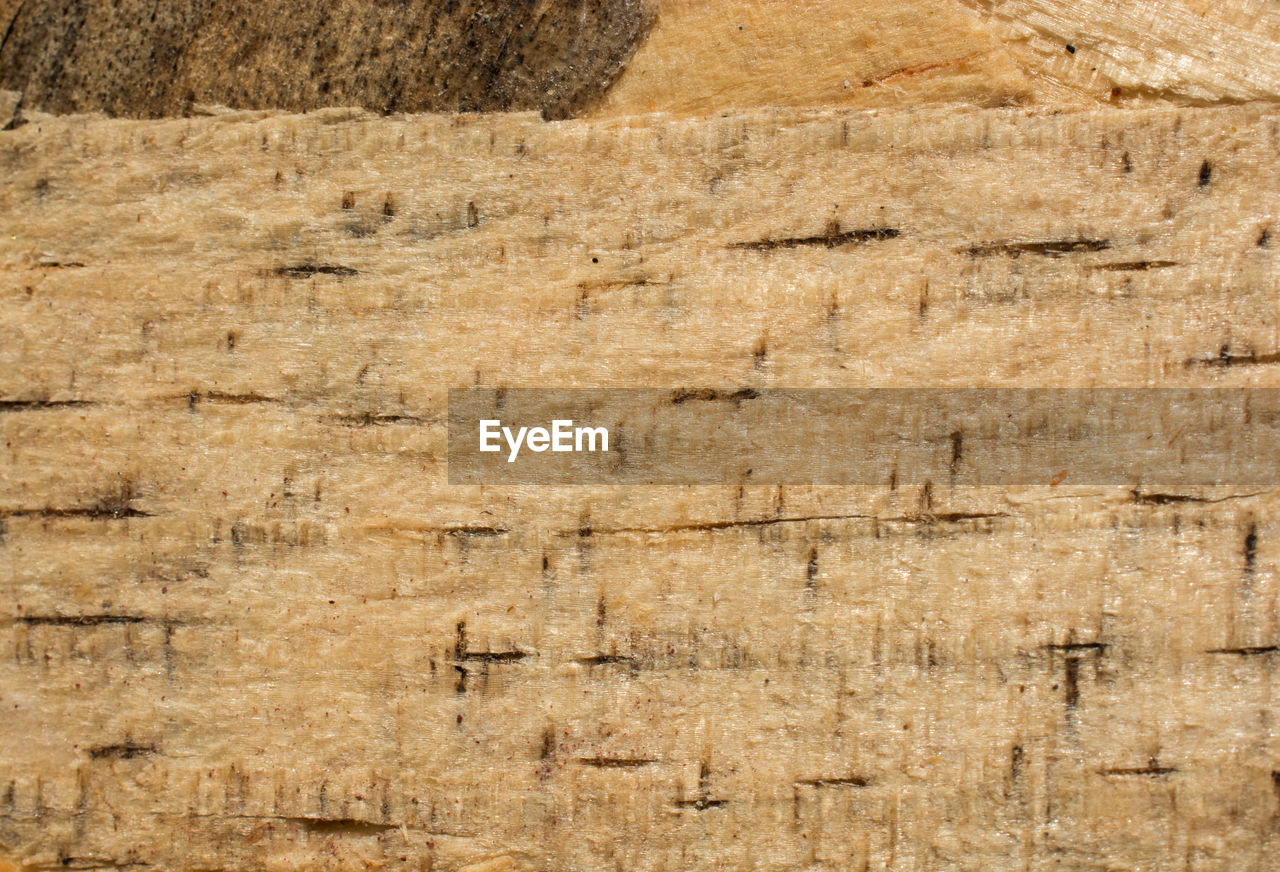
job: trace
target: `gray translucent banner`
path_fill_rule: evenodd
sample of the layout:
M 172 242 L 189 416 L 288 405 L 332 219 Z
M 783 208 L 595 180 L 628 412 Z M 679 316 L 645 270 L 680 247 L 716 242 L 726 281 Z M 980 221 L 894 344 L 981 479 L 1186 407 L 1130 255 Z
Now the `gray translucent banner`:
M 947 483 L 957 485 L 1020 485 L 1075 484 L 1151 486 L 1268 486 L 1280 482 L 1280 389 L 948 389 L 726 389 L 462 389 L 449 391 L 448 471 L 451 484 L 673 484 L 850 485 Z

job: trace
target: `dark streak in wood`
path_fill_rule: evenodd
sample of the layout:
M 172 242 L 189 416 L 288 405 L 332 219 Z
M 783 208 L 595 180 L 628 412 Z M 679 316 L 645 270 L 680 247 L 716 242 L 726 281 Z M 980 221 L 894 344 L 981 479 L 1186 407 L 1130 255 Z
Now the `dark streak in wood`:
M 1106 644 L 1097 642 L 1085 642 L 1079 643 L 1051 644 L 1043 646 L 1045 650 L 1060 652 L 1073 652 L 1096 653 L 1100 654 L 1106 651 L 1108 647 Z
M 87 615 L 25 615 L 16 617 L 14 621 L 33 626 L 52 626 L 85 627 L 108 625 L 137 624 L 153 620 L 147 616 L 123 614 L 91 614 Z
M 472 525 L 460 525 L 441 528 L 440 532 L 448 536 L 459 538 L 492 538 L 505 535 L 510 531 L 506 528 L 494 526 Z
M 640 758 L 615 758 L 598 756 L 578 758 L 573 762 L 589 767 L 609 769 L 634 769 L 657 764 L 662 762 L 654 759 Z
M 278 398 L 252 392 L 244 393 L 234 393 L 218 391 L 204 391 L 194 390 L 181 396 L 188 402 L 189 407 L 194 409 L 199 403 L 228 405 L 277 404 L 283 402 Z
M 676 800 L 674 805 L 679 808 L 686 808 L 700 811 L 703 810 L 724 807 L 729 803 L 725 800 L 715 799 L 701 797 L 694 799 L 684 799 Z
M 902 235 L 898 229 L 887 227 L 867 228 L 843 231 L 836 225 L 821 234 L 799 237 L 768 238 L 749 242 L 730 243 L 728 248 L 758 251 L 767 251 L 808 247 L 836 248 L 841 246 L 861 244 L 870 241 L 894 239 Z
M 1100 768 L 1099 773 L 1105 776 L 1114 777 L 1164 777 L 1178 772 L 1178 768 L 1159 765 L 1156 758 L 1151 758 L 1147 766 L 1138 767 Z
M 1024 254 L 1032 254 L 1055 258 L 1067 254 L 1094 252 L 1110 249 L 1110 240 L 1081 238 L 1081 239 L 1058 240 L 1038 242 L 996 242 L 982 243 L 958 250 L 972 257 L 1002 255 L 1016 258 Z
M 861 788 L 870 786 L 872 783 L 871 779 L 860 776 L 841 776 L 837 777 L 824 777 L 798 780 L 793 783 L 797 786 L 803 786 L 819 788 L 829 787 L 833 788 L 844 787 L 854 787 Z
M 534 655 L 521 651 L 502 651 L 498 652 L 465 652 L 460 655 L 459 659 L 464 662 L 499 663 L 506 663 L 519 661 Z
M 653 528 L 631 527 L 591 530 L 594 535 L 612 535 L 640 533 L 666 534 L 684 532 L 712 532 L 736 529 L 748 529 L 810 522 L 859 520 L 874 519 L 874 515 L 849 514 L 851 515 L 821 515 L 734 521 L 718 521 L 673 525 Z M 580 535 L 579 531 L 562 533 L 562 535 Z
M 425 424 L 425 419 L 411 415 L 399 414 L 377 414 L 369 412 L 332 415 L 328 420 L 341 425 L 355 427 L 365 427 L 384 426 L 396 424 Z
M 670 401 L 674 405 L 678 405 L 692 401 L 703 401 L 707 402 L 722 401 L 728 401 L 736 404 L 746 400 L 757 399 L 760 395 L 757 390 L 750 388 L 743 388 L 732 391 L 722 391 L 711 389 L 681 390 L 675 392 Z
M 85 400 L 65 400 L 61 401 L 39 400 L 0 400 L 0 413 L 11 413 L 69 408 L 78 408 L 96 406 L 97 402 Z
M 89 756 L 94 759 L 133 759 L 160 754 L 158 746 L 153 743 L 144 744 L 132 742 L 99 746 L 88 749 Z
M 150 518 L 152 514 L 139 510 L 127 504 L 114 501 L 104 501 L 92 506 L 82 507 L 52 507 L 0 509 L 0 518 L 23 517 L 54 519 L 83 518 L 93 520 L 115 520 L 135 518 Z
M 1133 503 L 1138 505 L 1157 506 L 1185 504 L 1198 504 L 1209 505 L 1253 497 L 1262 495 L 1261 491 L 1242 494 L 1235 494 L 1214 498 L 1210 498 L 1194 495 L 1171 493 L 1149 492 L 1142 492 L 1135 489 L 1131 493 L 1130 498 Z
M 636 661 L 635 658 L 623 655 L 611 654 L 598 654 L 574 658 L 572 662 L 587 666 L 608 665 L 634 665 Z
M 1259 354 L 1251 350 L 1244 353 L 1232 353 L 1229 346 L 1222 346 L 1217 355 L 1199 358 L 1189 358 L 1184 362 L 1184 366 L 1197 366 L 1227 368 L 1241 366 L 1273 365 L 1280 363 L 1280 353 L 1273 353 Z
M 1144 271 L 1169 268 L 1178 266 L 1178 262 L 1162 260 L 1140 260 L 1138 261 L 1116 262 L 1093 265 L 1089 268 L 1100 271 L 1119 272 Z
M 387 831 L 399 829 L 399 824 L 379 823 L 350 818 L 291 817 L 287 817 L 280 820 L 300 826 L 308 832 L 323 835 L 370 836 L 376 836 Z
M 275 273 L 280 276 L 290 278 L 308 278 L 318 275 L 325 275 L 339 277 L 350 277 L 358 275 L 358 271 L 352 268 L 340 265 L 306 263 L 292 266 L 283 266 L 276 269 Z

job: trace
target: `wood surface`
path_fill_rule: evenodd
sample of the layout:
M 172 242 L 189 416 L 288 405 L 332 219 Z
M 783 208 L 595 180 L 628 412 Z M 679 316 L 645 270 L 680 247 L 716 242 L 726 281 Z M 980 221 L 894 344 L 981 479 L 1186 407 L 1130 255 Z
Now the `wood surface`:
M 1272 0 L 920 0 L 892 3 L 867 0 L 549 0 L 386 3 L 374 0 L 312 1 L 173 0 L 106 4 L 95 0 L 0 0 L 0 88 L 21 92 L 28 112 L 92 112 L 139 118 L 192 113 L 213 106 L 301 111 L 355 105 L 380 113 L 537 110 L 552 118 L 662 112 L 693 115 L 764 106 L 884 107 L 959 102 L 988 106 L 1197 105 L 1280 99 L 1280 11 Z
M 595 103 L 616 78 L 651 26 L 657 8 L 644 0 L 454 0 L 447 2 L 388 2 L 384 0 L 123 0 L 21 0 L 0 11 L 0 86 L 25 93 L 27 108 L 58 113 L 100 111 L 123 117 L 158 117 L 187 114 L 200 105 L 302 111 L 335 106 L 362 106 L 382 113 L 411 112 L 540 110 L 550 117 L 565 117 Z
M 1140 39 L 1150 63 L 1116 62 L 1084 80 L 1056 68 L 1039 49 L 1088 21 L 1031 0 L 1023 7 L 763 3 L 666 6 L 615 87 L 579 119 L 547 122 L 537 114 L 391 116 L 351 107 L 293 114 L 241 111 L 144 121 L 19 110 L 0 150 L 0 742 L 0 869 L 315 870 L 1170 870 L 1277 871 L 1280 747 L 1275 681 L 1280 645 L 1276 490 L 1092 486 L 662 487 L 449 486 L 445 427 L 449 387 L 1280 386 L 1280 113 L 1266 89 L 1276 59 L 1240 48 L 1252 72 L 1232 79 L 1221 52 L 1174 63 L 1177 4 L 1162 4 Z M 1201 16 L 1265 35 L 1275 4 L 1204 7 Z M 841 43 L 875 21 L 880 47 Z M 726 49 L 692 48 L 700 28 Z

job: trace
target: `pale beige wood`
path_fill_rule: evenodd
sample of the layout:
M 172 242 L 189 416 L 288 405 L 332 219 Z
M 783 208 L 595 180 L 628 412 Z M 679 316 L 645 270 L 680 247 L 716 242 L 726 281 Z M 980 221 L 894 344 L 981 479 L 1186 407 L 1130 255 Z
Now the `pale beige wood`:
M 1104 99 L 1140 104 L 1156 100 L 1201 104 L 1280 99 L 1280 6 L 1267 0 L 981 0 L 963 0 L 986 15 L 994 33 L 1006 41 L 1010 51 L 1038 80 L 1061 83 L 1076 92 Z
M 1269 106 L 1226 109 L 1046 113 L 948 108 L 895 112 L 762 110 L 701 119 L 640 118 L 548 124 L 531 117 L 378 119 L 339 110 L 301 117 L 234 115 L 144 123 L 40 118 L 1 136 L 0 281 L 0 615 L 0 847 L 20 867 L 208 869 L 1125 869 L 1270 870 L 1276 850 L 1276 572 L 1275 492 L 1198 492 L 1147 497 L 1125 488 L 449 488 L 442 418 L 449 385 L 1276 385 L 1278 116 Z M 896 227 L 901 235 L 857 245 L 745 250 L 734 243 L 820 235 L 831 228 Z M 1055 257 L 988 247 L 1078 239 L 1106 240 L 1106 247 Z
M 956 101 L 985 105 L 1038 104 L 1060 108 L 1101 103 L 1144 105 L 1166 101 L 1196 104 L 1280 99 L 1280 6 L 1260 0 L 923 0 L 887 3 L 876 0 L 820 0 L 803 4 L 784 0 L 664 0 L 655 29 L 596 114 L 646 113 L 710 114 L 720 110 L 765 106 L 885 107 Z
M 800 4 L 784 0 L 666 0 L 661 5 L 657 25 L 595 114 L 605 115 L 656 111 L 683 114 L 710 114 L 720 110 L 767 106 L 814 106 L 879 107 L 951 101 L 996 105 L 1030 102 L 1035 99 L 1033 81 L 1023 73 L 1000 40 L 986 30 L 980 17 L 953 0 L 915 0 L 905 3 L 886 3 L 873 0 L 822 0 Z

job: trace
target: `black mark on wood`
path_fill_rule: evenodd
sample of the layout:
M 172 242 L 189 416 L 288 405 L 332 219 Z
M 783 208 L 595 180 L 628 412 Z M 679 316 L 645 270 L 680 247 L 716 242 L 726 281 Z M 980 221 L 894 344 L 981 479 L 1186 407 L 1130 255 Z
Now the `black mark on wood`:
M 1104 642 L 1068 642 L 1043 646 L 1044 650 L 1063 655 L 1063 681 L 1064 701 L 1070 719 L 1080 700 L 1079 677 L 1080 662 L 1083 657 L 1092 655 L 1100 658 L 1109 648 Z
M 465 539 L 472 538 L 491 538 L 505 535 L 510 531 L 506 528 L 494 526 L 472 525 L 459 525 L 441 528 L 441 532 L 448 536 Z
M 583 665 L 591 666 L 620 664 L 623 665 L 634 665 L 636 662 L 635 658 L 626 655 L 608 654 L 597 654 L 574 658 L 573 662 Z
M 1134 767 L 1105 768 L 1099 770 L 1101 775 L 1116 777 L 1165 777 L 1178 772 L 1178 768 L 1160 765 L 1156 758 L 1152 757 L 1146 766 Z
M 1073 710 L 1077 707 L 1079 700 L 1079 657 L 1068 656 L 1064 660 L 1064 701 L 1068 710 Z
M 1190 503 L 1203 504 L 1212 502 L 1208 499 L 1200 496 L 1168 493 L 1151 493 L 1134 490 L 1131 494 L 1131 501 L 1140 505 L 1158 506 Z
M 65 400 L 61 401 L 39 400 L 0 400 L 0 413 L 32 411 L 71 408 L 91 407 L 98 404 L 92 401 L 82 400 Z
M 674 405 L 678 405 L 692 401 L 704 401 L 708 402 L 721 401 L 728 401 L 736 404 L 746 400 L 757 399 L 760 395 L 757 390 L 750 388 L 744 388 L 731 391 L 721 391 L 709 389 L 685 390 L 676 391 L 673 395 L 670 402 Z
M 378 414 L 370 412 L 358 413 L 340 414 L 332 416 L 327 420 L 346 426 L 357 427 L 365 427 L 384 426 L 396 424 L 424 424 L 424 419 L 415 416 L 403 414 Z
M 1016 258 L 1024 254 L 1033 254 L 1048 257 L 1058 257 L 1068 254 L 1103 251 L 1110 248 L 1110 241 L 1102 239 L 1081 238 L 1075 239 L 1034 242 L 997 242 L 981 243 L 959 251 L 973 257 L 1003 255 Z
M 1118 272 L 1145 271 L 1179 266 L 1178 262 L 1163 260 L 1139 260 L 1135 261 L 1116 262 L 1092 265 L 1092 269 L 1101 271 Z
M 1228 647 L 1209 650 L 1205 653 L 1214 654 L 1245 656 L 1259 656 L 1280 653 L 1280 645 L 1271 645 L 1267 646 L 1258 646 Z
M 633 769 L 661 763 L 657 760 L 644 758 L 617 758 L 598 756 L 592 757 L 577 758 L 574 762 L 583 765 L 596 768 L 615 769 Z
M 1052 644 L 1043 646 L 1045 650 L 1059 652 L 1096 653 L 1100 654 L 1106 651 L 1108 647 L 1105 643 L 1093 642 Z
M 294 817 L 289 817 L 282 820 L 302 827 L 306 832 L 322 835 L 375 836 L 390 830 L 399 829 L 399 824 L 379 823 L 350 818 Z
M 34 626 L 90 627 L 108 625 L 136 624 L 148 621 L 153 619 L 144 616 L 124 614 L 90 614 L 86 615 L 25 615 L 15 618 L 17 622 Z
M 725 800 L 715 799 L 703 797 L 692 799 L 679 799 L 674 802 L 675 806 L 679 808 L 685 808 L 699 811 L 708 809 L 724 807 L 729 803 Z
M 1198 187 L 1203 188 L 1210 184 L 1212 176 L 1212 168 L 1209 160 L 1204 160 L 1200 168 L 1198 175 Z
M 152 865 L 143 861 L 124 861 L 110 857 L 100 856 L 72 856 L 59 851 L 56 863 L 41 865 L 27 865 L 22 868 L 31 872 L 65 872 L 65 870 L 94 870 L 136 868 L 146 868 Z
M 889 523 L 893 522 L 930 525 L 943 524 L 958 524 L 971 521 L 989 520 L 1008 517 L 1008 513 L 1000 512 L 987 513 L 967 512 L 935 513 L 928 510 L 919 514 L 877 518 L 880 522 Z
M 1190 358 L 1185 361 L 1186 366 L 1199 366 L 1227 368 L 1241 366 L 1274 365 L 1280 363 L 1280 353 L 1273 353 L 1259 354 L 1252 350 L 1240 353 L 1232 352 L 1229 345 L 1224 345 L 1215 356 L 1209 356 L 1198 358 Z
M 274 404 L 282 402 L 279 398 L 264 395 L 253 392 L 237 393 L 218 391 L 203 391 L 195 390 L 181 396 L 188 401 L 188 406 L 193 410 L 201 403 L 209 404 L 232 405 Z
M 519 661 L 531 656 L 528 652 L 516 651 L 484 652 L 464 652 L 460 655 L 460 659 L 465 662 L 498 663 L 506 663 Z
M 836 224 L 828 228 L 826 232 L 818 235 L 799 237 L 768 238 L 750 242 L 730 243 L 729 248 L 757 251 L 767 251 L 808 247 L 836 248 L 841 246 L 862 244 L 870 241 L 885 240 L 896 238 L 901 235 L 900 230 L 889 227 L 866 228 L 844 231 Z
M 838 776 L 834 777 L 824 777 L 796 780 L 793 785 L 820 788 L 828 788 L 851 787 L 861 788 L 870 786 L 872 783 L 871 779 L 860 776 Z
M 126 741 L 122 743 L 99 746 L 88 749 L 89 756 L 94 759 L 132 759 L 160 754 L 157 744 L 151 743 L 145 744 Z
M 107 497 L 92 505 L 81 507 L 48 507 L 0 509 L 0 518 L 21 517 L 53 519 L 81 518 L 93 520 L 115 520 L 135 518 L 149 518 L 153 515 L 131 506 L 131 498 Z
M 275 270 L 275 274 L 289 278 L 309 278 L 316 275 L 326 275 L 340 277 L 349 277 L 358 275 L 358 271 L 349 267 L 338 265 L 304 263 L 297 265 L 280 267 Z
M 629 528 L 595 529 L 594 533 L 600 535 L 611 535 L 635 533 L 667 534 L 685 532 L 713 532 L 737 529 L 747 529 L 823 521 L 840 521 L 874 519 L 873 515 L 851 514 L 853 515 L 821 515 L 733 521 L 716 521 L 648 528 L 639 527 Z M 577 533 L 565 533 L 561 535 L 577 535 Z

